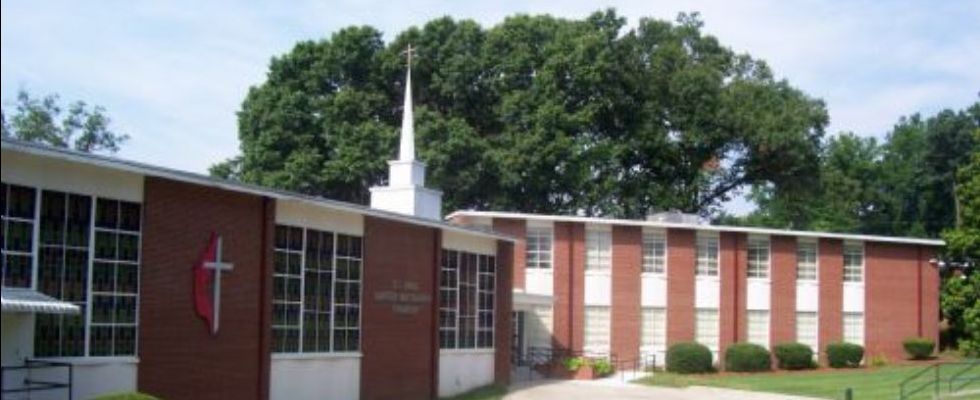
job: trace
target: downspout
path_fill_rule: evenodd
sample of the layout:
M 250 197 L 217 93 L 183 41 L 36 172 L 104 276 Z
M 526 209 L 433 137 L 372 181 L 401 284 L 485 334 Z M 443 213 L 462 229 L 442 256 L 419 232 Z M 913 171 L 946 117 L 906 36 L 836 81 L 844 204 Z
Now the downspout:
M 569 276 L 569 305 L 568 309 L 569 315 L 568 321 L 569 337 L 569 350 L 574 352 L 576 348 L 574 341 L 574 334 L 575 284 L 575 274 L 574 251 L 575 240 L 574 233 L 574 224 L 570 222 L 567 226 L 569 244 L 568 244 Z
M 740 293 L 739 289 L 741 281 L 739 269 L 740 269 L 740 248 L 739 244 L 740 240 L 740 234 L 734 233 L 734 240 L 734 290 L 733 313 L 733 343 L 739 343 L 739 323 Z
M 923 283 L 922 246 L 917 246 L 917 299 L 916 308 L 917 306 L 917 335 L 922 338 L 923 334 L 923 307 L 922 303 L 923 299 L 922 291 L 923 287 Z
M 439 297 L 441 285 L 440 279 L 441 267 L 441 229 L 433 229 L 433 255 L 434 265 L 432 269 L 432 300 L 430 308 L 431 317 L 430 334 L 432 349 L 430 384 L 432 389 L 432 394 L 431 398 L 438 398 L 439 388 L 439 364 L 441 351 L 439 337 L 440 333 L 439 324 L 439 311 L 440 313 Z

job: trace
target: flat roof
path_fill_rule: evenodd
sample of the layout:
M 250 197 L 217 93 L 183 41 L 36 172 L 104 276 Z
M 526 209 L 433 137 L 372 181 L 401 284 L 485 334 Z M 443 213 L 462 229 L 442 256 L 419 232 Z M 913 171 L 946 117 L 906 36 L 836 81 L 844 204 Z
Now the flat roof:
M 944 240 L 905 237 L 853 234 L 829 232 L 790 230 L 750 227 L 703 224 L 692 224 L 609 218 L 538 214 L 511 212 L 477 211 L 461 210 L 454 212 L 447 216 L 447 220 L 459 216 L 518 219 L 560 222 L 569 222 L 634 226 L 660 228 L 689 229 L 703 231 L 726 232 L 734 232 L 764 235 L 776 235 L 861 241 L 924 245 L 929 246 L 945 246 Z
M 510 236 L 468 228 L 442 221 L 432 220 L 376 209 L 361 205 L 250 184 L 222 179 L 200 174 L 183 171 L 107 156 L 48 146 L 7 138 L 2 138 L 2 150 L 73 162 L 148 176 L 163 178 L 181 182 L 267 197 L 279 200 L 288 200 L 301 202 L 328 209 L 360 214 L 378 218 L 440 229 L 464 234 L 513 242 L 518 240 Z

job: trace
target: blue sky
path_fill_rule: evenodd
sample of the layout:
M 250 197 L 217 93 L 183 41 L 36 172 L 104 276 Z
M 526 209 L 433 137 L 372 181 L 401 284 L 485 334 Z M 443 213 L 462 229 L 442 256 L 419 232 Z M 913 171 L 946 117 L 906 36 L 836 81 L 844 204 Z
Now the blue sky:
M 883 136 L 900 116 L 918 112 L 929 114 L 944 108 L 960 108 L 976 100 L 980 85 L 980 1 L 714 1 L 423 1 L 340 1 L 238 2 L 202 1 L 1 1 L 0 6 L 0 98 L 8 108 L 21 87 L 37 94 L 57 92 L 66 100 L 83 100 L 107 107 L 117 130 L 133 137 L 119 155 L 126 158 L 198 172 L 238 152 L 236 113 L 249 86 L 262 83 L 270 57 L 287 52 L 299 40 L 322 38 L 347 25 L 372 25 L 384 31 L 387 39 L 408 27 L 443 15 L 473 19 L 488 27 L 515 13 L 544 13 L 577 19 L 601 8 L 614 7 L 633 24 L 642 16 L 672 19 L 681 11 L 701 11 L 707 30 L 729 47 L 768 61 L 778 75 L 827 103 L 831 118 L 830 133 L 847 130 L 866 136 Z M 750 207 L 737 199 L 728 209 L 742 213 Z

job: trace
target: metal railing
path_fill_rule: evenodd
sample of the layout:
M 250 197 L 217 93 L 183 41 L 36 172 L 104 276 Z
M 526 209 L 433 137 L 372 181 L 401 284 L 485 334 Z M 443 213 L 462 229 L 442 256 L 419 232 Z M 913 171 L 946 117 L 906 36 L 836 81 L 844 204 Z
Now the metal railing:
M 614 373 L 618 372 L 621 379 L 626 380 L 629 373 L 635 378 L 645 371 L 656 366 L 656 358 L 654 354 L 643 354 L 634 358 L 622 358 L 613 353 L 586 351 L 576 351 L 565 349 L 539 348 L 528 348 L 525 352 L 512 354 L 512 366 L 519 368 L 519 378 L 522 373 L 527 381 L 533 381 L 538 375 L 548 376 L 553 369 L 568 359 L 579 357 L 592 360 L 603 359 L 608 361 L 613 368 Z
M 900 383 L 899 392 L 899 400 L 906 400 L 915 395 L 931 389 L 933 398 L 940 398 L 945 387 L 947 395 L 955 394 L 965 389 L 972 383 L 980 382 L 980 360 L 967 360 L 969 361 L 938 363 L 927 367 L 906 378 Z
M 27 394 L 29 398 L 31 394 L 37 392 L 60 390 L 65 390 L 67 400 L 72 400 L 73 374 L 73 366 L 69 363 L 35 360 L 28 359 L 21 366 L 6 366 L 0 367 L 0 397 L 5 398 L 11 394 Z M 67 381 L 56 381 L 45 379 L 36 379 L 32 378 L 33 373 L 39 370 L 52 369 L 59 369 L 64 367 L 67 371 Z M 19 386 L 10 388 L 6 386 L 6 381 L 10 373 L 17 371 L 25 371 L 23 382 Z

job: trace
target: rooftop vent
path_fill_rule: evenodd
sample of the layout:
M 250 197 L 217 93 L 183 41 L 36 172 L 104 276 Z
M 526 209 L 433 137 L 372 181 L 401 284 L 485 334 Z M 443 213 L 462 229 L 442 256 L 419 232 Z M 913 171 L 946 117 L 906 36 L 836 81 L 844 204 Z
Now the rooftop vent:
M 658 212 L 652 213 L 647 216 L 646 220 L 652 222 L 657 222 L 678 224 L 701 225 L 707 224 L 707 222 L 698 215 L 694 214 L 683 213 L 679 211 L 668 211 L 666 212 Z

